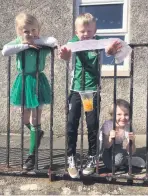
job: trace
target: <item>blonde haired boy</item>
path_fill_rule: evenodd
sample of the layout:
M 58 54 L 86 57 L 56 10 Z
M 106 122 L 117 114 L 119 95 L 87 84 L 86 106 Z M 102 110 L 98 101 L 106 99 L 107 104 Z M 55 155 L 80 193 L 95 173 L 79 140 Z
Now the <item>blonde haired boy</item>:
M 83 170 L 83 175 L 88 175 L 92 174 L 95 170 L 96 161 L 97 133 L 98 128 L 97 109 L 97 95 L 98 69 L 98 54 L 93 49 L 92 51 L 88 51 L 76 52 L 75 65 L 74 63 L 73 76 L 71 86 L 71 90 L 69 100 L 70 108 L 69 106 L 68 123 L 68 160 L 69 166 L 68 170 L 69 174 L 72 178 L 77 178 L 79 175 L 78 171 L 76 167 L 75 159 L 76 151 L 77 136 L 78 132 L 79 121 L 81 114 L 81 99 L 78 91 L 86 90 L 90 90 L 94 91 L 94 95 L 93 102 L 94 107 L 93 111 L 89 112 L 85 112 L 88 132 L 88 142 L 89 146 L 88 153 L 88 160 L 84 169 Z M 101 38 L 95 34 L 96 32 L 96 21 L 94 17 L 89 13 L 85 13 L 78 16 L 75 21 L 75 36 L 68 42 L 75 42 L 84 40 L 95 39 L 97 40 Z M 71 56 L 71 50 L 64 46 L 59 50 L 59 57 L 65 60 L 69 60 Z M 115 54 L 121 46 L 119 42 L 115 42 L 110 46 L 108 47 L 106 52 L 111 55 Z M 85 79 L 84 90 L 82 84 L 82 66 L 85 70 Z

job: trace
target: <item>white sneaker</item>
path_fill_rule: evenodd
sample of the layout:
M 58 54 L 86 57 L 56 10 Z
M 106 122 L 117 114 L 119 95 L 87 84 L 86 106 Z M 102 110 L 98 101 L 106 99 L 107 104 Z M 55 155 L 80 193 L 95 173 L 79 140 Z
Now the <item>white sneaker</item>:
M 87 161 L 85 169 L 83 169 L 83 175 L 90 175 L 94 173 L 95 172 L 96 164 L 96 160 L 95 156 L 89 156 Z
M 75 161 L 75 157 L 73 156 L 69 156 L 68 159 L 69 169 L 68 167 L 68 172 L 71 178 L 78 178 L 79 177 L 79 173 L 76 167 Z

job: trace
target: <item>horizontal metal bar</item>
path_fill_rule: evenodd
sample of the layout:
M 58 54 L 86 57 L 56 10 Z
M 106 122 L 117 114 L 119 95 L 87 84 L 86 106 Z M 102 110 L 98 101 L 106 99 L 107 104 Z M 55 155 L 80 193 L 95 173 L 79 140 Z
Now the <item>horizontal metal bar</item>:
M 137 47 L 148 47 L 148 43 L 137 43 L 133 44 L 135 43 L 131 43 L 128 45 L 134 48 Z
M 87 180 L 92 182 L 93 181 L 104 183 L 107 183 L 124 184 L 122 183 L 127 184 L 129 179 L 130 179 L 134 186 L 134 181 L 136 181 L 135 185 L 140 184 L 148 183 L 148 179 L 145 177 L 135 177 L 133 175 L 131 179 L 131 177 L 127 175 L 128 176 L 123 175 L 117 176 L 119 175 L 112 175 L 111 173 L 109 174 L 100 175 L 98 174 L 93 174 L 89 176 L 84 176 L 82 175 L 78 178 L 74 179 L 74 181 L 87 181 Z M 48 169 L 44 169 L 42 170 L 34 170 L 29 172 L 23 171 L 6 171 L 0 172 L 0 176 L 12 176 L 29 177 L 48 178 Z M 51 179 L 56 181 L 59 180 L 72 180 L 68 174 L 68 173 L 63 170 L 63 172 L 61 171 L 52 171 L 51 178 Z M 128 181 L 126 182 L 117 181 L 117 180 L 121 180 L 119 179 L 126 180 Z

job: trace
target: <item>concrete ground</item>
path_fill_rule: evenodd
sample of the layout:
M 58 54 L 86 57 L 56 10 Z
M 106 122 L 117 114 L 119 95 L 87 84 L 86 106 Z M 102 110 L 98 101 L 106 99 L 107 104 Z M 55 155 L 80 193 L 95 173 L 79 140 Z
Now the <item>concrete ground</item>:
M 148 187 L 143 186 L 138 182 L 132 186 L 128 186 L 124 183 L 119 182 L 117 185 L 108 183 L 107 184 L 94 182 L 95 181 L 90 181 L 85 184 L 85 182 L 68 180 L 62 180 L 51 182 L 49 181 L 48 177 L 37 178 L 33 176 L 32 177 L 12 176 L 3 175 L 5 170 L 3 165 L 6 165 L 6 135 L 0 135 L 0 172 L 2 172 L 0 176 L 0 195 L 148 195 Z M 10 142 L 10 160 L 11 172 L 21 170 L 20 167 L 21 162 L 20 139 L 21 139 L 20 135 L 11 135 Z M 65 141 L 64 137 L 54 137 L 53 142 L 54 154 L 53 158 L 54 168 L 60 171 L 65 165 L 65 161 L 64 157 L 65 153 Z M 39 152 L 39 169 L 45 168 L 49 163 L 49 137 L 46 136 L 42 141 Z M 145 156 L 146 136 L 144 135 L 137 135 L 136 137 L 137 155 L 143 157 L 145 160 Z M 24 160 L 28 151 L 29 140 L 29 136 L 24 136 Z M 84 136 L 84 154 L 87 153 L 87 136 Z M 145 176 L 145 170 L 141 170 L 134 175 Z M 78 150 L 80 147 L 80 136 L 78 139 Z

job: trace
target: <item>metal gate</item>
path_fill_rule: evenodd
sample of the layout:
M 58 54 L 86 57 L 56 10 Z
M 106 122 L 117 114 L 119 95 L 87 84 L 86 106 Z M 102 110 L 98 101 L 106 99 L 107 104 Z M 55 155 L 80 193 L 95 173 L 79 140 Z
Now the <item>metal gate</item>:
M 39 151 L 36 144 L 35 158 L 35 169 L 28 172 L 23 170 L 24 159 L 25 159 L 27 153 L 26 150 L 27 150 L 24 146 L 24 125 L 23 121 L 24 111 L 24 90 L 22 91 L 21 120 L 21 131 L 20 138 L 17 140 L 21 142 L 17 148 L 12 148 L 10 144 L 13 137 L 10 132 L 10 92 L 11 70 L 11 57 L 8 57 L 7 76 L 7 135 L 5 136 L 1 135 L 6 142 L 6 146 L 0 147 L 0 155 L 1 159 L 0 164 L 0 175 L 19 175 L 44 176 L 49 177 L 50 180 L 66 179 L 70 179 L 67 170 L 67 133 L 68 111 L 69 79 L 69 62 L 66 63 L 66 76 L 65 83 L 66 81 L 65 98 L 65 149 L 58 149 L 53 148 L 53 114 L 55 105 L 53 101 L 50 106 L 49 133 L 49 137 L 43 139 L 43 143 L 49 143 L 48 148 L 39 149 Z M 103 164 L 99 158 L 99 148 L 100 144 L 99 137 L 100 131 L 98 128 L 97 141 L 97 157 L 96 172 L 89 176 L 82 176 L 83 163 L 87 156 L 83 147 L 83 139 L 84 134 L 83 129 L 84 129 L 83 122 L 83 112 L 81 118 L 81 129 L 80 150 L 78 151 L 79 157 L 78 156 L 79 164 L 80 178 L 76 179 L 81 181 L 88 180 L 109 183 L 107 182 L 116 183 L 122 183 L 120 182 L 131 184 L 138 181 L 144 183 L 144 184 L 148 182 L 148 92 L 147 94 L 147 113 L 146 136 L 146 153 L 145 151 L 146 159 L 146 169 L 142 176 L 134 175 L 131 162 L 132 158 L 132 141 L 130 141 L 129 160 L 129 165 L 127 173 L 115 172 L 115 156 L 114 149 L 115 141 L 113 142 L 112 159 L 112 172 L 110 173 L 101 170 Z M 133 99 L 133 85 L 134 63 L 134 49 L 137 47 L 147 47 L 148 44 L 130 44 L 133 50 L 131 56 L 130 83 L 130 116 L 130 130 L 132 130 Z M 50 82 L 51 86 L 52 98 L 54 100 L 54 49 L 51 49 Z M 100 102 L 101 78 L 99 74 L 101 67 L 101 63 L 100 58 L 98 58 L 98 73 L 97 103 L 97 107 L 100 108 Z M 117 66 L 118 65 L 114 64 L 114 79 L 113 102 L 116 107 L 117 70 Z M 22 54 L 22 63 L 23 61 L 22 70 L 22 89 L 24 89 L 24 79 L 25 57 L 25 50 Z M 36 50 L 37 54 L 36 64 L 37 66 L 36 75 L 38 78 L 39 68 L 39 54 L 40 50 Z M 113 128 L 115 129 L 116 115 L 116 110 L 114 110 Z M 100 113 L 98 108 L 98 113 L 97 115 L 100 123 Z M 100 56 L 100 50 L 98 50 L 98 57 Z M 37 94 L 38 92 L 38 84 L 37 86 Z M 36 137 L 36 143 L 37 145 L 37 135 Z M 37 116 L 38 114 L 38 107 L 37 109 Z

